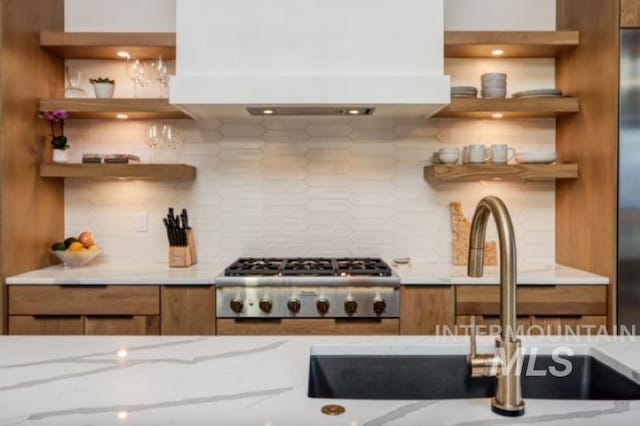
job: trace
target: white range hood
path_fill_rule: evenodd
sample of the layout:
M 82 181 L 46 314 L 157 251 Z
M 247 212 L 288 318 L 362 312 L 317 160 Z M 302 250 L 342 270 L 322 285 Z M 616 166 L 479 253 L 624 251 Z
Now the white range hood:
M 450 78 L 444 74 L 444 0 L 177 0 L 177 73 L 171 80 L 170 101 L 196 119 L 267 114 L 284 115 L 334 115 L 367 114 L 377 116 L 430 116 L 450 102 Z

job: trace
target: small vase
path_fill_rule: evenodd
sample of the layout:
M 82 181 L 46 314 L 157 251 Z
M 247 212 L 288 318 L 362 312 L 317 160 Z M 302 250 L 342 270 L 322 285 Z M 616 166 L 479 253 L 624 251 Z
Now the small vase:
M 66 163 L 68 158 L 68 151 L 65 149 L 53 149 L 53 162 L 56 163 Z
M 113 98 L 115 88 L 115 84 L 109 83 L 92 83 L 94 90 L 96 98 L 101 99 L 108 99 Z

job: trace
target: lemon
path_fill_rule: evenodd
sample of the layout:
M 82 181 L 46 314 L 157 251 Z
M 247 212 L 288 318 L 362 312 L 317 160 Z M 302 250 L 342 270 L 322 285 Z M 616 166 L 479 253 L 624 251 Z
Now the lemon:
M 68 250 L 71 252 L 76 252 L 84 250 L 84 247 L 82 243 L 78 242 L 74 242 L 69 246 Z
M 98 250 L 98 246 L 94 244 L 90 246 L 89 245 L 88 250 L 93 251 L 94 251 Z

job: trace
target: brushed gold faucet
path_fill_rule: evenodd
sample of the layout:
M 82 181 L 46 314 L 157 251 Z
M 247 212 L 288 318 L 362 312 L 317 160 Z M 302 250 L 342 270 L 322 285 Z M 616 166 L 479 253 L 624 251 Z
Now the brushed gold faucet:
M 496 350 L 494 354 L 477 354 L 476 348 L 475 323 L 472 327 L 470 355 L 468 357 L 472 377 L 495 376 L 497 381 L 495 395 L 492 400 L 492 411 L 501 415 L 515 417 L 524 415 L 525 405 L 521 395 L 521 384 L 519 372 L 521 341 L 517 338 L 516 307 L 516 251 L 515 236 L 510 216 L 506 206 L 497 196 L 487 196 L 480 201 L 476 208 L 471 225 L 468 271 L 469 277 L 479 277 L 483 276 L 485 236 L 489 216 L 493 215 L 498 232 L 500 257 L 500 306 L 501 328 L 500 334 L 496 339 Z

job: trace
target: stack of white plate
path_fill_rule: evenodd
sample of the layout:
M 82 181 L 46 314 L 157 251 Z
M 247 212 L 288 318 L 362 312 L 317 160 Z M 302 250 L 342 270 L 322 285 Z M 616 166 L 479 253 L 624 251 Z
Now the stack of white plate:
M 513 93 L 513 98 L 522 98 L 543 97 L 563 97 L 563 92 L 558 89 L 539 89 L 537 90 L 530 90 Z
M 486 73 L 481 76 L 482 82 L 482 98 L 505 98 L 507 90 L 506 88 L 507 82 L 507 75 L 504 73 Z
M 478 90 L 472 86 L 455 86 L 451 88 L 451 98 L 476 98 Z
M 515 156 L 516 163 L 524 164 L 551 164 L 557 160 L 557 153 L 553 151 L 541 151 L 539 152 L 517 152 Z

